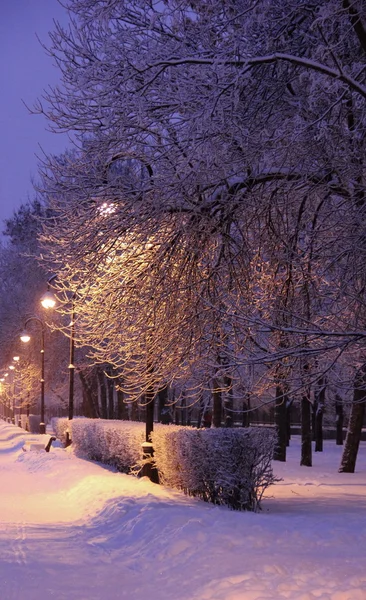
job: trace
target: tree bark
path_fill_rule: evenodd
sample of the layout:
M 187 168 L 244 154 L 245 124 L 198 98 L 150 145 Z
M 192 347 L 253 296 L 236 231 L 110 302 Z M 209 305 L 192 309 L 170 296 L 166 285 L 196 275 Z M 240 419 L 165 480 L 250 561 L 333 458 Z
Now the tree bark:
M 285 462 L 286 460 L 287 431 L 286 412 L 286 393 L 283 385 L 278 384 L 276 387 L 275 410 L 275 424 L 277 428 L 277 433 L 278 435 L 277 442 L 274 453 L 274 460 Z
M 287 448 L 290 444 L 291 434 L 291 411 L 293 403 L 293 400 L 291 400 L 287 398 L 286 401 L 286 417 L 287 435 L 286 444 Z
M 213 403 L 212 426 L 216 428 L 221 427 L 222 413 L 222 395 L 220 390 L 216 381 L 214 381 L 214 387 L 212 395 L 213 397 Z
M 168 398 L 168 387 L 166 386 L 158 391 L 157 398 L 158 396 L 158 422 L 162 422 L 162 414 L 165 408 Z
M 82 391 L 82 412 L 85 417 L 90 418 L 98 418 L 99 414 L 98 399 L 96 389 L 97 391 L 97 380 L 94 372 L 88 375 L 81 369 L 78 369 L 79 378 L 81 383 Z
M 108 419 L 114 419 L 115 414 L 114 407 L 114 382 L 111 378 L 107 378 L 106 385 L 107 392 L 108 412 Z
M 105 376 L 102 370 L 98 369 L 97 374 L 99 385 L 100 410 L 100 415 L 102 419 L 106 419 L 108 418 L 107 407 L 107 397 L 105 381 Z
M 250 425 L 250 418 L 251 400 L 250 395 L 251 394 L 247 393 L 243 402 L 242 422 L 242 426 L 245 427 L 249 427 Z
M 301 455 L 300 466 L 312 466 L 311 427 L 311 405 L 309 396 L 309 392 L 310 391 L 306 390 L 303 395 L 301 401 Z
M 124 401 L 124 394 L 122 390 L 118 389 L 117 392 L 117 419 L 122 420 L 127 420 L 129 419 L 128 410 L 126 403 Z
M 135 401 L 133 402 L 132 402 L 130 411 L 131 421 L 138 421 L 138 409 L 137 402 Z
M 146 415 L 145 417 L 146 431 L 145 442 L 151 442 L 150 436 L 153 430 L 154 422 L 154 403 L 155 397 L 153 389 L 149 389 L 145 395 L 146 407 Z
M 323 452 L 323 417 L 324 413 L 325 401 L 326 383 L 323 377 L 319 382 L 319 389 L 317 392 L 315 416 L 315 452 Z
M 345 444 L 340 467 L 338 472 L 354 473 L 361 436 L 362 429 L 365 410 L 366 392 L 366 365 L 364 365 L 358 372 L 355 377 L 354 393 L 349 420 Z
M 343 445 L 343 430 L 344 416 L 343 401 L 341 397 L 336 393 L 336 403 L 335 407 L 336 413 L 336 445 Z
M 232 380 L 230 377 L 226 377 L 225 384 L 227 388 L 226 396 L 224 402 L 224 409 L 225 427 L 234 427 L 234 406 L 233 395 Z

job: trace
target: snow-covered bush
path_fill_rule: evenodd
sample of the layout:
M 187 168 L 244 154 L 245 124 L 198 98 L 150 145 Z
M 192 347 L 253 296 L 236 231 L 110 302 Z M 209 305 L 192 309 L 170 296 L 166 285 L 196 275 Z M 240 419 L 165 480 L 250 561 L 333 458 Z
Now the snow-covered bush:
M 159 427 L 151 434 L 154 448 L 154 461 L 159 473 L 160 482 L 166 485 L 183 490 L 187 494 L 217 504 L 225 505 L 237 510 L 258 510 L 265 489 L 276 481 L 271 464 L 276 438 L 275 431 L 264 428 L 249 428 L 197 429 L 170 426 Z
M 206 501 L 228 506 L 237 510 L 258 510 L 264 491 L 275 482 L 271 464 L 276 438 L 276 431 L 265 428 L 247 428 L 199 429 L 157 424 L 152 435 L 154 451 L 154 462 L 159 474 L 159 479 L 162 484 L 182 490 L 189 495 L 198 497 Z M 147 461 L 142 458 L 142 444 L 145 438 L 145 425 L 139 422 L 78 418 L 70 422 L 73 447 L 81 456 L 115 466 L 118 470 L 128 473 L 136 466 L 140 467 Z M 69 422 L 66 418 L 53 419 L 53 427 L 58 438 L 64 441 Z
M 87 458 L 115 466 L 119 470 L 123 472 L 129 473 L 131 469 L 141 458 L 142 453 L 141 444 L 143 443 L 145 434 L 145 427 L 143 423 L 127 421 L 121 421 L 79 418 L 71 421 L 71 435 L 73 446 L 78 453 Z
M 53 417 L 51 420 L 51 425 L 56 436 L 56 437 L 64 443 L 66 442 L 66 432 L 68 428 L 69 421 L 67 418 L 57 417 Z
M 28 432 L 29 428 L 28 416 L 22 413 L 20 416 L 20 420 L 22 429 L 27 430 Z

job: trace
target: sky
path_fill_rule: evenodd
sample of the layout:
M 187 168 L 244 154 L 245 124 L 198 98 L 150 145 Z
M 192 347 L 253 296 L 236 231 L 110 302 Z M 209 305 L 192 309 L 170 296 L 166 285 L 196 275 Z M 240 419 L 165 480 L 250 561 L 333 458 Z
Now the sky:
M 330 439 L 324 442 L 324 452 L 314 454 L 312 468 L 299 466 L 300 438 L 292 436 L 286 463 L 274 462 L 275 474 L 283 480 L 269 488 L 260 513 L 238 512 L 212 505 L 170 489 L 151 483 L 146 477 L 139 479 L 77 456 L 73 445 L 65 450 L 58 441 L 49 453 L 31 449 L 30 440 L 46 443 L 50 436 L 31 435 L 18 427 L 0 421 L 0 587 L 3 600 L 234 600 L 366 600 L 366 442 L 361 442 L 355 474 L 337 473 L 343 448 Z
M 68 19 L 65 9 L 58 4 L 57 0 L 0 0 L 0 82 L 1 86 L 0 99 L 0 230 L 5 218 L 9 218 L 19 206 L 33 196 L 32 178 L 37 177 L 37 155 L 42 156 L 42 149 L 47 153 L 61 153 L 67 146 L 68 141 L 65 135 L 53 134 L 47 131 L 47 122 L 41 115 L 31 115 L 23 103 L 31 107 L 47 86 L 58 82 L 59 72 L 38 41 L 37 36 L 47 45 L 49 31 L 53 29 L 53 18 L 65 24 Z

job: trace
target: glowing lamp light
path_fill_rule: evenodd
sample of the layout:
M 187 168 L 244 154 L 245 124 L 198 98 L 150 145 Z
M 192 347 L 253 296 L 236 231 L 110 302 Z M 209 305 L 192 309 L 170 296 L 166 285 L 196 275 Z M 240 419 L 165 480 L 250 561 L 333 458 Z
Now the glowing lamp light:
M 29 334 L 25 331 L 20 335 L 20 338 L 23 343 L 27 343 L 29 342 L 31 338 Z
M 15 366 L 13 365 L 9 365 L 9 367 L 8 367 L 10 370 L 14 370 L 15 368 Z
M 116 208 L 115 203 L 111 202 L 104 202 L 98 209 L 99 212 L 101 216 L 106 217 L 116 212 Z
M 14 356 L 13 359 L 13 361 L 18 362 L 20 359 L 20 357 L 18 356 Z
M 50 291 L 47 291 L 42 297 L 41 299 L 41 303 L 43 307 L 47 309 L 51 309 L 55 307 L 56 303 L 56 298 L 54 294 Z

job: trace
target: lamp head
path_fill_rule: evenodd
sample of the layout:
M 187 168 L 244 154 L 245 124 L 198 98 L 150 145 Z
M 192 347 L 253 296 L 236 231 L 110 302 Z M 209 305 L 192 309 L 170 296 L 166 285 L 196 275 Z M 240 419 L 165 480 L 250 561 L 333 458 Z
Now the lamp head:
M 31 338 L 27 331 L 22 331 L 24 332 L 20 335 L 20 339 L 23 343 L 27 343 L 29 342 Z
M 55 296 L 52 292 L 48 290 L 41 298 L 41 303 L 43 307 L 47 309 L 51 309 L 55 307 L 57 301 Z

